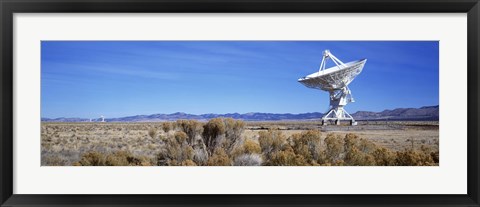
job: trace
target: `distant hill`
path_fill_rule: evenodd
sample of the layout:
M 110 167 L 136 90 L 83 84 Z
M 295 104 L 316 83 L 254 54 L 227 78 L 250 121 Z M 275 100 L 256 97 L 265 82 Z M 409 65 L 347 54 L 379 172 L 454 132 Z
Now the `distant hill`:
M 59 118 L 41 118 L 41 121 L 44 122 L 85 122 L 90 120 L 91 119 L 77 118 L 69 118 L 61 117 Z M 98 120 L 93 120 L 92 118 L 92 121 L 96 121 Z
M 399 108 L 391 110 L 385 110 L 381 112 L 377 112 L 359 111 L 351 115 L 358 120 L 388 120 L 386 119 L 395 120 L 439 120 L 439 105 L 435 106 L 427 106 L 419 108 Z
M 300 120 L 317 119 L 322 116 L 322 113 L 315 112 L 313 113 L 291 114 L 287 113 L 285 114 L 263 113 L 251 113 L 241 114 L 237 113 L 219 114 L 209 114 L 195 115 L 178 112 L 171 114 L 164 114 L 142 115 L 125 117 L 117 118 L 107 119 L 107 121 L 118 122 L 135 122 L 158 121 L 173 121 L 181 119 L 207 120 L 214 118 L 222 117 L 226 117 L 248 121 L 267 121 L 290 120 Z
M 181 119 L 206 120 L 221 117 L 226 117 L 248 121 L 270 121 L 293 120 L 309 120 L 320 119 L 323 114 L 318 112 L 295 114 L 286 113 L 282 114 L 272 113 L 249 113 L 241 114 L 237 113 L 219 114 L 205 114 L 197 115 L 178 112 L 177 113 L 165 114 L 140 115 L 115 118 L 108 118 L 104 121 L 111 122 L 150 122 L 173 121 Z M 419 108 L 400 108 L 392 110 L 385 110 L 381 112 L 377 112 L 359 111 L 351 115 L 358 120 L 434 120 L 438 120 L 439 116 L 439 105 L 435 106 L 427 106 Z M 40 119 L 45 122 L 86 122 L 91 119 L 79 118 L 66 118 L 62 117 L 53 119 L 47 118 Z M 99 119 L 94 119 L 91 121 L 99 121 Z

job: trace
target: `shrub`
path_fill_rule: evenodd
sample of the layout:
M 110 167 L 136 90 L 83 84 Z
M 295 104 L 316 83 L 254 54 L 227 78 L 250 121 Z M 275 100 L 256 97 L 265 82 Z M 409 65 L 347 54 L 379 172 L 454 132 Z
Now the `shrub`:
M 333 164 L 336 163 L 341 160 L 341 154 L 343 150 L 343 141 L 340 135 L 336 135 L 330 132 L 324 140 L 326 146 L 325 153 L 326 158 L 328 162 Z
M 188 138 L 187 140 L 189 144 L 193 144 L 195 139 L 196 139 L 197 135 L 201 135 L 203 131 L 203 127 L 201 123 L 195 120 L 178 120 L 177 122 L 177 126 L 181 129 L 180 130 L 187 134 Z
M 361 151 L 356 147 L 358 146 L 353 146 L 349 149 L 350 150 L 345 152 L 344 165 L 355 166 L 368 166 L 375 165 L 375 160 L 373 156 L 369 154 L 367 154 Z
M 235 166 L 258 166 L 262 165 L 262 159 L 261 155 L 257 154 L 243 154 L 235 158 L 234 163 Z
M 316 130 L 308 130 L 310 131 L 303 132 L 299 134 L 294 134 L 292 137 L 293 147 L 295 154 L 303 156 L 306 160 L 308 162 L 312 163 L 317 163 L 320 158 L 321 160 L 321 135 L 320 131 Z
M 244 155 L 255 154 L 261 154 L 261 150 L 260 145 L 256 142 L 250 139 L 246 139 L 242 146 L 238 147 L 230 153 L 230 156 L 232 160 L 236 161 L 237 158 Z
M 242 153 L 247 154 L 259 154 L 261 153 L 261 149 L 260 145 L 256 142 L 250 139 L 247 139 L 244 143 L 242 147 Z
M 351 151 L 353 147 L 357 146 L 359 145 L 358 141 L 359 143 L 358 135 L 350 133 L 349 133 L 345 135 L 344 142 L 344 149 L 346 152 Z
M 135 156 L 127 151 L 117 151 L 112 153 L 106 154 L 94 151 L 92 151 L 82 155 L 80 160 L 72 165 L 79 166 L 148 166 L 152 165 L 150 160 L 146 157 L 140 156 Z
M 148 130 L 148 134 L 151 138 L 155 138 L 155 137 L 157 133 L 157 129 L 153 128 L 152 128 Z
M 167 133 L 173 129 L 173 124 L 170 122 L 163 122 L 162 124 L 162 128 L 165 133 Z
M 439 164 L 439 151 L 437 150 L 438 151 L 431 152 L 430 155 L 431 156 L 434 163 Z
M 267 163 L 267 165 L 278 166 L 302 166 L 307 165 L 307 162 L 306 162 L 304 157 L 300 155 L 296 155 L 294 152 L 293 148 L 289 146 L 286 146 L 284 150 L 278 151 L 276 151 L 271 154 L 270 158 Z
M 139 157 L 135 156 L 129 152 L 127 151 L 118 151 L 113 153 L 106 156 L 105 163 L 106 166 L 152 166 L 151 162 L 148 158 L 144 157 Z
M 396 165 L 403 166 L 423 166 L 434 165 L 434 162 L 432 158 L 429 154 L 419 151 L 415 151 L 411 149 L 410 149 L 408 150 L 407 150 L 396 152 Z
M 186 133 L 182 132 L 176 132 L 173 136 L 167 139 L 164 147 L 160 151 L 157 155 L 156 159 L 157 161 L 157 165 L 164 165 L 173 166 L 185 164 L 185 160 L 193 160 L 194 156 L 194 152 L 193 148 L 189 145 L 187 141 L 188 137 Z
M 439 153 L 438 149 L 436 150 L 431 149 L 431 148 L 424 145 L 421 145 L 420 150 L 425 156 L 429 155 L 430 156 L 433 163 L 434 164 L 438 164 L 439 162 Z
M 269 159 L 270 158 L 272 153 L 276 152 L 283 149 L 283 148 L 286 144 L 286 138 L 280 131 L 276 130 L 271 130 L 267 131 L 260 131 L 258 140 L 263 154 Z
M 230 159 L 224 150 L 220 148 L 216 148 L 213 155 L 209 158 L 208 163 L 209 166 L 228 166 L 232 164 L 231 160 Z
M 204 125 L 203 134 L 203 139 L 204 143 L 206 146 L 209 153 L 212 154 L 214 151 L 221 136 L 224 136 L 225 132 L 225 126 L 222 119 L 220 118 L 215 118 L 210 120 Z
M 75 163 L 75 165 L 86 166 L 105 166 L 105 158 L 104 154 L 95 151 L 91 151 L 82 155 L 80 161 L 77 162 L 79 163 Z
M 392 166 L 396 164 L 396 154 L 387 149 L 382 147 L 383 148 L 377 148 L 372 154 L 375 160 L 376 165 L 383 166 Z
M 133 156 L 131 156 L 131 154 L 125 151 L 117 151 L 116 153 L 110 154 L 105 157 L 105 165 L 108 166 L 128 166 L 129 164 L 128 157 L 133 158 Z M 136 161 L 135 159 L 134 163 Z
M 184 166 L 197 166 L 197 165 L 194 161 L 190 160 L 186 160 L 182 162 L 181 165 Z
M 372 153 L 378 148 L 376 144 L 366 139 L 360 139 L 358 149 L 363 152 L 368 154 Z
M 223 120 L 225 124 L 225 142 L 222 146 L 228 151 L 226 152 L 231 152 L 234 148 L 242 144 L 243 143 L 242 134 L 244 130 L 245 124 L 243 121 L 239 120 L 235 120 L 231 118 L 225 118 L 227 119 L 223 119 Z
M 311 130 L 293 135 L 287 139 L 285 137 L 279 130 L 270 130 L 268 131 L 259 132 L 259 141 L 262 152 L 267 159 L 266 160 L 265 165 L 286 166 L 320 165 L 319 164 L 324 158 L 321 148 L 321 133 L 317 130 Z
M 181 131 L 179 132 L 175 132 L 174 137 L 175 140 L 177 144 L 184 145 L 188 144 L 187 142 L 188 136 L 185 132 L 181 132 Z
M 376 148 L 375 144 L 367 140 L 363 139 L 359 139 L 358 135 L 350 133 L 345 135 L 344 142 L 344 148 L 345 154 L 344 161 L 344 165 L 359 166 L 368 166 L 375 165 L 375 160 L 374 156 L 369 154 L 371 152 Z
M 243 143 L 242 134 L 245 126 L 244 122 L 239 120 L 235 120 L 231 118 L 215 118 L 210 120 L 204 125 L 203 134 L 203 140 L 206 146 L 209 153 L 212 154 L 215 150 L 215 148 L 223 148 L 227 153 L 231 153 L 234 148 L 239 146 Z
M 194 148 L 193 157 L 193 161 L 198 165 L 207 165 L 208 159 L 209 158 L 208 153 L 205 148 L 200 147 L 196 147 Z

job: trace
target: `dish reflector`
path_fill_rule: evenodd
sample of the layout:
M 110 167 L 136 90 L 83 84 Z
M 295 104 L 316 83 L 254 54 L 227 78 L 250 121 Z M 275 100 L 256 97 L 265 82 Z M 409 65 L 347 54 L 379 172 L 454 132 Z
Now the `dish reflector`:
M 355 61 L 347 63 L 341 66 L 336 66 L 323 70 L 313 73 L 302 78 L 298 79 L 298 81 L 307 87 L 315 89 L 319 89 L 325 91 L 338 90 L 349 85 L 353 80 L 357 76 L 361 73 L 365 64 L 367 60 L 363 59 L 361 60 Z

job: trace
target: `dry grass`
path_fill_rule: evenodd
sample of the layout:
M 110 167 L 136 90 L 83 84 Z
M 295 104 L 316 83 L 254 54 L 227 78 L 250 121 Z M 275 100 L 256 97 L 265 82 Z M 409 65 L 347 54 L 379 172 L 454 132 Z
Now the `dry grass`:
M 438 126 L 427 124 L 418 129 L 411 124 L 401 129 L 341 131 L 322 132 L 318 130 L 298 129 L 304 124 L 306 128 L 314 126 L 313 122 L 285 123 L 247 123 L 238 120 L 217 118 L 204 123 L 191 120 L 180 120 L 176 122 L 152 123 L 42 123 L 42 166 L 66 166 L 71 165 L 94 166 L 146 166 L 155 165 L 178 166 L 256 166 L 260 165 L 281 166 L 294 166 L 339 165 L 356 166 L 380 165 L 395 166 L 400 165 L 421 166 L 439 165 L 438 140 Z

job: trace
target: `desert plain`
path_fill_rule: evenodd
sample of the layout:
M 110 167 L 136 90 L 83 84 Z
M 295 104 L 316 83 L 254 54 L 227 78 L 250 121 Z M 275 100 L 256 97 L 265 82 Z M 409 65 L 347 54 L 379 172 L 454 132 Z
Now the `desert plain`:
M 340 125 L 332 125 L 322 126 L 320 121 L 285 121 L 251 122 L 220 118 L 208 121 L 183 120 L 168 122 L 137 122 L 133 123 L 99 122 L 41 122 L 41 166 L 113 165 L 156 166 L 162 165 L 215 166 L 239 165 L 243 166 L 272 165 L 277 166 L 322 165 L 326 166 L 337 165 L 439 165 L 439 121 L 358 121 L 358 126 Z

